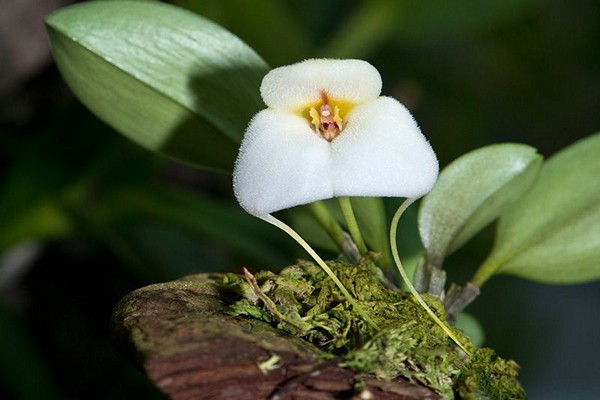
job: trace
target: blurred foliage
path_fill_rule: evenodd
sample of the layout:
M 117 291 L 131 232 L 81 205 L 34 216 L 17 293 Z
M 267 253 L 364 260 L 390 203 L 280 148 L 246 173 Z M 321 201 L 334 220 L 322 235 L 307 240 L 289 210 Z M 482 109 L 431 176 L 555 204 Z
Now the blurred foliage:
M 6 256 L 0 259 L 0 389 L 1 398 L 162 398 L 142 377 L 109 349 L 105 328 L 112 307 L 121 296 L 138 286 L 196 272 L 284 266 L 303 253 L 273 228 L 245 214 L 233 201 L 229 177 L 195 170 L 160 159 L 126 141 L 86 111 L 66 92 L 54 67 L 49 66 L 31 77 L 28 83 L 2 91 L 0 104 L 0 249 Z M 272 67 L 314 56 L 366 58 L 382 72 L 385 94 L 395 96 L 410 108 L 438 155 L 442 166 L 472 149 L 493 143 L 511 141 L 530 144 L 546 156 L 599 129 L 600 115 L 597 110 L 600 93 L 600 3 L 590 0 L 572 2 L 523 0 L 485 1 L 307 0 L 300 2 L 280 0 L 173 0 L 178 4 L 217 22 L 249 44 Z M 481 320 L 490 344 L 504 357 L 517 359 L 523 367 L 524 384 L 533 398 L 593 398 L 594 366 L 598 366 L 597 320 L 576 315 L 594 315 L 599 299 L 590 295 L 598 292 L 595 284 L 557 290 L 505 279 L 490 283 L 471 312 Z M 445 263 L 458 280 L 467 278 L 491 244 L 488 230 L 482 237 L 449 257 Z M 399 228 L 406 229 L 405 254 L 418 252 L 416 233 L 416 211 L 410 210 Z M 19 263 L 6 257 L 16 244 L 33 241 L 42 244 L 42 251 Z M 544 347 L 534 348 L 536 356 L 527 358 L 528 343 L 537 343 L 541 335 Z M 555 310 L 547 305 L 565 302 L 570 298 L 577 303 Z M 578 347 L 578 336 L 578 332 L 591 332 Z M 562 382 L 548 391 L 546 382 Z M 26 376 L 29 386 L 17 378 Z M 17 44 L 20 38 L 6 36 Z M 577 329 L 570 326 L 578 317 Z M 570 368 L 551 368 L 560 364 Z

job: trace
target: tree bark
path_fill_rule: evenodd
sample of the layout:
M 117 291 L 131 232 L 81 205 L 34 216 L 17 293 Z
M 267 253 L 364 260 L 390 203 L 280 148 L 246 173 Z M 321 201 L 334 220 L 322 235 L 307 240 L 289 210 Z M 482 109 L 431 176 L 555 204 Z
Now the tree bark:
M 336 359 L 325 360 L 322 352 L 310 343 L 288 335 L 261 321 L 227 315 L 227 293 L 221 293 L 217 284 L 219 275 L 199 274 L 176 281 L 148 286 L 134 291 L 121 300 L 114 310 L 111 322 L 111 339 L 115 346 L 131 361 L 161 390 L 174 400 L 225 399 L 253 400 L 258 399 L 288 400 L 293 399 L 321 400 L 328 399 L 440 399 L 439 395 L 427 388 L 404 380 L 384 381 L 341 367 Z M 360 382 L 362 390 L 355 390 Z

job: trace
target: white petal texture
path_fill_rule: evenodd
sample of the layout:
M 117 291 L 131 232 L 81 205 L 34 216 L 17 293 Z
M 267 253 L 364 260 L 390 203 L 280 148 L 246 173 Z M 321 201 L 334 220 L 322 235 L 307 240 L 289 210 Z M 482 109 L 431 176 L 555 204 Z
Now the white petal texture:
M 334 196 L 377 196 L 418 198 L 429 192 L 435 183 L 438 175 L 438 161 L 431 147 L 420 131 L 413 117 L 401 103 L 391 97 L 382 97 L 356 107 L 347 116 L 348 122 L 339 137 L 332 141 Z
M 310 124 L 303 118 L 293 114 L 266 109 L 258 113 L 250 122 L 241 145 L 234 172 L 234 191 L 239 202 L 248 213 L 255 215 L 266 215 L 278 210 L 327 198 L 333 197 L 331 174 L 331 158 L 330 143 L 324 140 L 312 130 Z
M 242 142 L 234 171 L 234 192 L 242 207 L 252 215 L 265 216 L 279 210 L 337 196 L 385 196 L 418 198 L 430 191 L 437 179 L 438 165 L 436 156 L 407 109 L 393 98 L 379 96 L 381 89 L 381 79 L 376 69 L 366 62 L 358 60 L 309 60 L 273 70 L 264 78 L 261 88 L 263 99 L 269 108 L 258 113 L 249 124 Z M 344 108 L 343 123 L 333 128 L 331 116 L 320 108 L 324 104 L 329 106 L 329 98 L 333 107 L 338 101 Z M 321 120 L 321 124 L 311 121 L 310 107 L 319 109 Z M 331 130 L 336 134 L 332 138 L 323 135 Z
M 320 99 L 320 92 L 324 91 L 333 99 L 342 99 L 349 103 L 358 104 L 377 98 L 380 94 L 382 87 L 382 80 L 377 70 L 370 64 L 361 60 L 345 60 L 311 59 L 299 63 L 274 69 L 265 76 L 260 89 L 263 100 L 269 108 L 280 110 L 295 111 L 309 103 L 314 103 Z

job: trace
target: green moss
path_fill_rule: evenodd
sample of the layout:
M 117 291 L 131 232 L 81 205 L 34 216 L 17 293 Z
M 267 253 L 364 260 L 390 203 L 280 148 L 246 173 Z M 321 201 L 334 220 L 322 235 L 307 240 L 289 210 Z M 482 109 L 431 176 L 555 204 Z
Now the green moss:
M 372 374 L 384 379 L 400 377 L 426 385 L 449 399 L 456 397 L 469 399 L 502 398 L 524 398 L 524 393 L 517 379 L 518 365 L 513 361 L 506 361 L 496 357 L 490 349 L 479 349 L 459 330 L 453 328 L 454 332 L 474 355 L 469 358 L 459 349 L 411 296 L 385 287 L 380 269 L 376 266 L 372 257 L 365 257 L 358 266 L 331 260 L 327 263 L 358 303 L 379 326 L 381 330 L 375 331 L 355 312 L 336 286 L 316 263 L 300 261 L 276 274 L 264 270 L 254 276 L 257 284 L 233 274 L 225 275 L 223 287 L 243 297 L 230 305 L 231 314 L 247 316 L 269 322 L 278 328 L 313 343 L 323 350 L 342 359 L 347 367 Z M 445 320 L 444 306 L 434 297 L 423 295 L 426 302 L 441 319 Z
M 471 357 L 458 383 L 458 393 L 462 398 L 471 400 L 488 399 L 496 399 L 500 398 L 509 400 L 525 398 L 525 394 L 517 379 L 519 367 L 517 363 L 512 360 L 505 360 L 496 356 L 495 352 L 491 349 L 487 348 L 482 348 L 477 350 Z

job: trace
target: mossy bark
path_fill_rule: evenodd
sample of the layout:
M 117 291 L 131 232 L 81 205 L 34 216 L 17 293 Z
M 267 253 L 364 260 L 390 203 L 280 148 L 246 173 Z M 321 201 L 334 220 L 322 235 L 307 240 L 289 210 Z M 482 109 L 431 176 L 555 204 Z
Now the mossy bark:
M 226 293 L 221 292 L 217 283 L 222 278 L 218 275 L 198 274 L 176 281 L 148 286 L 134 291 L 121 300 L 114 310 L 111 322 L 111 337 L 115 346 L 144 373 L 161 390 L 175 400 L 194 399 L 281 399 L 440 399 L 439 395 L 425 387 L 402 380 L 384 381 L 341 367 L 337 359 L 326 359 L 325 354 L 308 342 L 286 334 L 261 321 L 242 317 L 233 317 L 228 314 L 228 299 Z

